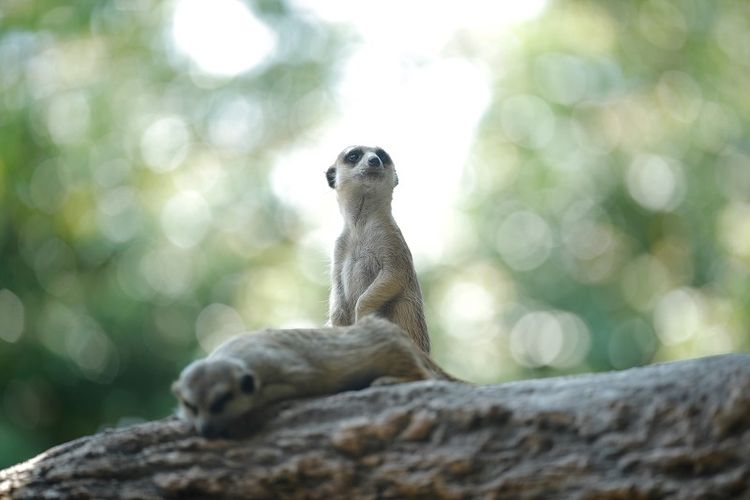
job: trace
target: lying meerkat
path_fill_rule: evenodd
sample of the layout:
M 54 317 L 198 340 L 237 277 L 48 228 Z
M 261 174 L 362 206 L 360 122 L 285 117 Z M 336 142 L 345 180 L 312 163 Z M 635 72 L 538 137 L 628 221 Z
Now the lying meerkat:
M 334 164 L 327 170 L 326 175 L 329 186 L 336 190 L 340 211 L 344 220 L 344 227 L 335 245 L 332 269 L 332 286 L 329 303 L 329 323 L 335 326 L 350 325 L 371 314 L 377 314 L 401 326 L 426 354 L 431 350 L 424 313 L 422 295 L 414 267 L 411 253 L 400 230 L 391 213 L 392 191 L 399 181 L 390 156 L 381 148 L 354 146 L 342 151 Z
M 189 422 L 203 435 L 209 437 L 225 435 L 233 422 L 252 411 L 275 401 L 300 397 L 329 394 L 381 384 L 431 379 L 455 380 L 413 344 L 401 328 L 386 320 L 369 316 L 353 326 L 310 329 L 265 330 L 236 336 L 222 344 L 206 358 L 193 362 L 183 370 L 178 380 L 173 383 L 172 390 L 180 403 L 177 416 Z

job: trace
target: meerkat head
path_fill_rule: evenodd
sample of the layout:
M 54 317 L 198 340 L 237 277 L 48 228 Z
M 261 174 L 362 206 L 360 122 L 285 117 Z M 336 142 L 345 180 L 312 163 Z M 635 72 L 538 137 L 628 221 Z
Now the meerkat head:
M 183 370 L 178 380 L 173 383 L 172 391 L 181 404 L 177 415 L 193 424 L 196 430 L 206 437 L 216 437 L 225 433 L 229 424 L 235 419 L 253 408 L 257 400 L 259 381 L 254 373 L 237 360 L 226 358 L 208 358 L 193 362 Z
M 394 165 L 390 157 L 381 147 L 351 146 L 340 153 L 335 162 L 326 172 L 326 176 L 329 186 L 339 193 L 346 193 L 350 191 L 359 193 L 366 192 L 374 192 L 391 193 L 393 189 L 398 183 L 398 177 L 395 171 Z

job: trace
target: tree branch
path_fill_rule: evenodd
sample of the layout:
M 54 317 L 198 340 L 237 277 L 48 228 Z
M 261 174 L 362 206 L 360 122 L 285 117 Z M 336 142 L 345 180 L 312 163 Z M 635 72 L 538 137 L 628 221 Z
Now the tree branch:
M 734 498 L 750 496 L 750 355 L 734 354 L 602 374 L 527 381 L 487 386 L 430 381 L 376 388 L 281 404 L 254 418 L 251 436 L 238 440 L 206 440 L 189 431 L 186 425 L 172 418 L 88 436 L 51 449 L 33 459 L 0 472 L 0 497 L 7 498 L 322 498 L 340 497 L 365 498 L 606 498 Z

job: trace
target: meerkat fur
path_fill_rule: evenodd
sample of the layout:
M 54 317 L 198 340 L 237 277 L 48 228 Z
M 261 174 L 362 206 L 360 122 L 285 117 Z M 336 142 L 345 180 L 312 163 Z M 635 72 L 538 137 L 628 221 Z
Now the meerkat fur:
M 335 244 L 331 274 L 332 283 L 329 304 L 329 323 L 334 326 L 351 325 L 372 314 L 386 318 L 404 329 L 416 344 L 426 353 L 430 353 L 430 342 L 425 319 L 422 294 L 415 270 L 411 253 L 401 232 L 392 215 L 391 206 L 393 190 L 399 181 L 391 158 L 381 147 L 352 146 L 343 150 L 326 173 L 328 185 L 336 191 L 339 207 L 344 220 L 344 227 Z
M 227 431 L 236 420 L 254 410 L 279 400 L 327 394 L 364 388 L 374 384 L 403 382 L 430 379 L 454 380 L 414 344 L 400 327 L 384 319 L 368 316 L 353 326 L 303 329 L 271 329 L 235 336 L 216 348 L 207 358 L 195 361 L 184 369 L 171 388 L 180 403 L 177 415 L 193 425 L 198 432 L 207 437 L 226 435 Z

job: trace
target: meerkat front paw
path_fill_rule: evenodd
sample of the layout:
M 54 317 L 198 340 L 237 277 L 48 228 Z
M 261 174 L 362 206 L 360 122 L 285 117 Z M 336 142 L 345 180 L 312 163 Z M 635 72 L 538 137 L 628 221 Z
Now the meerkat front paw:
M 357 311 L 355 311 L 355 314 L 354 323 L 358 323 L 363 319 L 368 316 L 370 316 L 370 314 L 363 314 Z

